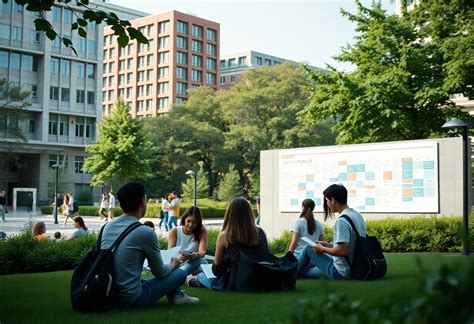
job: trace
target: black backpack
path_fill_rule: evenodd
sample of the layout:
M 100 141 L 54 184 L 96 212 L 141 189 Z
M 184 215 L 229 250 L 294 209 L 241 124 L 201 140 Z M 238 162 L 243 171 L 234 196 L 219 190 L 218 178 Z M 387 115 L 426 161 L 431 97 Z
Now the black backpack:
M 351 269 L 352 279 L 361 280 L 371 280 L 380 279 L 384 277 L 387 271 L 387 264 L 383 254 L 381 246 L 377 238 L 371 236 L 361 237 L 358 232 L 351 218 L 346 215 L 341 215 L 341 217 L 347 220 L 356 234 L 354 254 L 352 264 L 347 256 L 346 259 Z
M 74 310 L 84 312 L 103 312 L 119 305 L 119 288 L 116 282 L 114 270 L 113 254 L 115 250 L 124 238 L 131 232 L 143 224 L 137 222 L 128 226 L 116 240 L 108 249 L 101 249 L 101 239 L 105 225 L 101 228 L 95 249 L 89 252 L 74 270 L 71 281 L 71 302 Z
M 285 256 L 280 258 L 275 256 L 268 251 L 261 251 L 249 249 L 245 249 L 240 252 L 240 257 L 238 269 L 236 277 L 236 290 L 240 292 L 259 291 L 291 291 L 295 289 L 297 275 L 298 261 L 292 252 L 288 252 Z

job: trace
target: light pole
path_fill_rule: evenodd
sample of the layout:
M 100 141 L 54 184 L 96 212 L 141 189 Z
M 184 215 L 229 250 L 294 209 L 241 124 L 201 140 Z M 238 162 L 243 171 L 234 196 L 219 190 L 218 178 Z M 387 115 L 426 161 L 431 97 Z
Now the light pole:
M 197 205 L 196 201 L 197 197 L 197 182 L 196 173 L 194 171 L 190 170 L 184 174 L 193 176 L 194 180 L 194 207 L 198 206 Z
M 441 128 L 455 129 L 462 128 L 463 148 L 463 237 L 463 255 L 469 255 L 470 251 L 468 244 L 469 240 L 469 225 L 468 221 L 469 215 L 469 203 L 468 196 L 469 198 L 468 179 L 468 163 L 470 155 L 468 149 L 468 124 L 461 120 L 454 118 L 445 123 Z
M 54 224 L 58 224 L 58 207 L 57 205 L 58 201 L 57 197 L 58 193 L 58 179 L 59 163 L 57 163 L 52 166 L 52 167 L 56 169 L 55 182 L 54 204 L 54 208 L 53 212 L 54 216 Z

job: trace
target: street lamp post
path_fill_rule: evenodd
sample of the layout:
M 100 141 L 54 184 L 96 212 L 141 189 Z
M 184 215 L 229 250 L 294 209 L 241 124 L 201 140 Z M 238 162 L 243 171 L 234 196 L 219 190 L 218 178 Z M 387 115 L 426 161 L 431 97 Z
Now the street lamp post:
M 58 208 L 57 204 L 58 200 L 57 198 L 58 192 L 58 182 L 59 164 L 57 163 L 52 166 L 52 167 L 56 169 L 55 182 L 55 188 L 54 199 L 54 212 L 53 210 L 54 218 L 54 224 L 58 224 Z
M 198 206 L 197 205 L 197 182 L 196 173 L 194 171 L 190 170 L 184 174 L 193 176 L 194 180 L 194 207 Z
M 470 251 L 468 246 L 469 238 L 469 224 L 468 220 L 469 216 L 469 203 L 468 196 L 469 198 L 468 178 L 469 180 L 468 173 L 469 150 L 468 139 L 468 124 L 461 120 L 454 118 L 445 123 L 441 128 L 455 129 L 462 128 L 463 148 L 463 234 L 464 238 L 463 249 L 463 255 L 469 255 Z

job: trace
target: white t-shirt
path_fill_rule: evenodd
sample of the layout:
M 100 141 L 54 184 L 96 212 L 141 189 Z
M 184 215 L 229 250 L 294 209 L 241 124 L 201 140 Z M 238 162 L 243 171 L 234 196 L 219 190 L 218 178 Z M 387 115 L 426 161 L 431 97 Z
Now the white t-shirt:
M 339 217 L 335 224 L 334 230 L 333 247 L 337 246 L 337 243 L 349 243 L 349 251 L 348 256 L 350 261 L 352 262 L 354 253 L 355 244 L 355 240 L 357 235 L 353 230 L 351 225 L 346 219 Z M 356 211 L 351 208 L 348 208 L 342 211 L 341 215 L 347 215 L 351 219 L 360 235 L 364 238 L 366 235 L 366 228 L 365 223 L 361 215 Z M 345 258 L 346 257 L 341 257 L 333 256 L 334 266 L 341 275 L 349 280 L 351 278 L 351 274 L 350 267 Z
M 109 206 L 108 208 L 110 209 L 115 207 L 115 197 L 112 195 L 110 195 L 109 198 Z
M 295 221 L 291 230 L 293 232 L 298 233 L 300 238 L 305 237 L 309 239 L 314 242 L 318 240 L 319 240 L 320 236 L 324 234 L 324 230 L 323 226 L 320 222 L 315 219 L 315 230 L 312 235 L 308 233 L 308 226 L 307 221 L 304 217 L 300 217 Z M 302 245 L 298 242 L 296 248 L 294 252 L 297 253 L 302 253 L 306 245 Z

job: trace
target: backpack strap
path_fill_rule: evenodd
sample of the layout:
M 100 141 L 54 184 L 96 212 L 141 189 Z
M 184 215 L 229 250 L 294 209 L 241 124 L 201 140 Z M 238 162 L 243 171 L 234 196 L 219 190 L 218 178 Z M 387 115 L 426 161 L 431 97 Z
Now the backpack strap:
M 360 235 L 355 226 L 351 218 L 348 216 L 344 214 L 339 217 L 342 218 L 343 218 L 347 220 L 351 226 L 353 230 L 354 230 L 358 237 L 360 237 Z
M 99 251 L 101 248 L 101 243 L 103 231 L 105 227 L 108 224 L 104 224 L 101 228 L 101 229 L 98 236 L 96 247 L 96 251 Z

